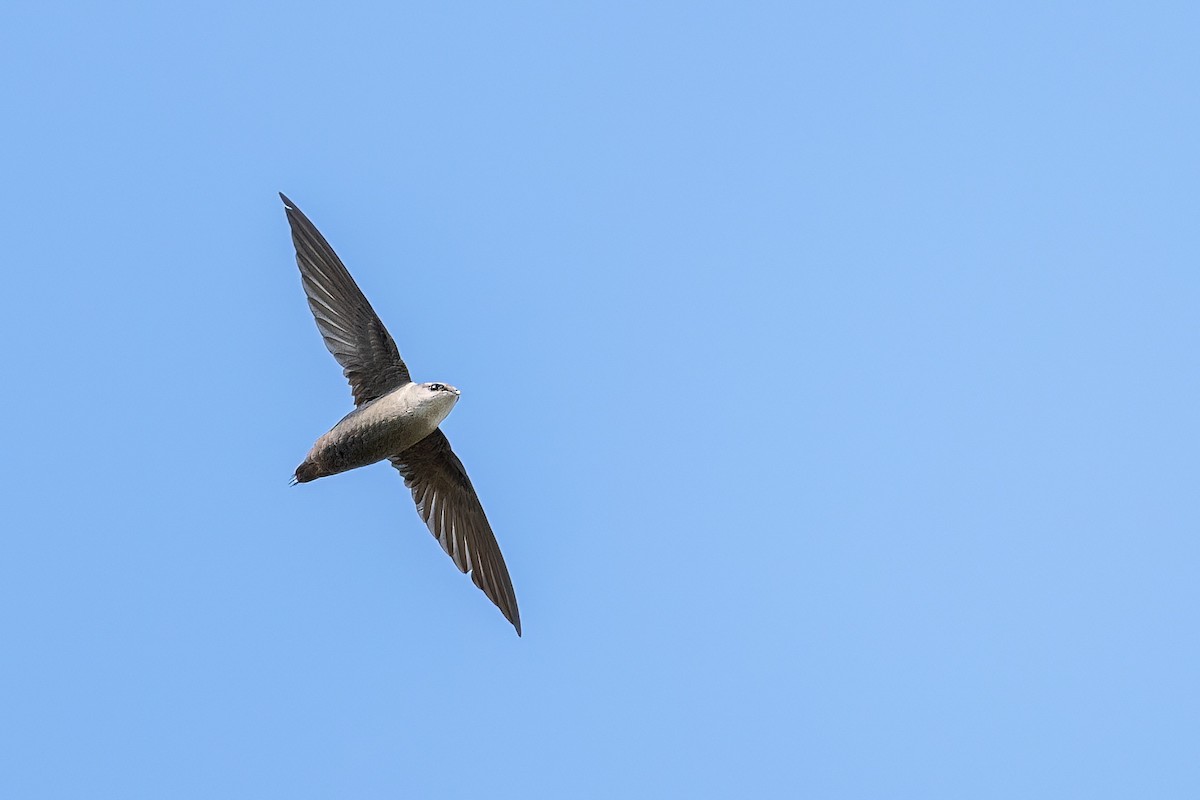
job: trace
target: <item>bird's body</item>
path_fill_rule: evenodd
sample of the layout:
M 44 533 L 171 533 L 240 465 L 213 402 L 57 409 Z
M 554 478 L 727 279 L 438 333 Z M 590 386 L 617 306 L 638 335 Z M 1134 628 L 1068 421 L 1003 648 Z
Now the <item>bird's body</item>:
M 444 384 L 418 384 L 409 382 L 349 413 L 330 430 L 319 438 L 295 473 L 295 481 L 301 483 L 376 463 L 406 450 L 433 432 L 449 413 L 460 396 L 459 390 Z
M 351 387 L 356 408 L 317 441 L 294 474 L 293 483 L 304 483 L 388 459 L 411 491 L 419 515 L 458 568 L 471 578 L 521 634 L 521 628 L 516 599 L 503 557 L 478 498 L 462 464 L 439 427 L 459 399 L 460 391 L 444 383 L 414 383 L 393 339 L 334 251 L 305 215 L 282 194 L 303 284 L 309 306 L 327 347 L 341 365 Z

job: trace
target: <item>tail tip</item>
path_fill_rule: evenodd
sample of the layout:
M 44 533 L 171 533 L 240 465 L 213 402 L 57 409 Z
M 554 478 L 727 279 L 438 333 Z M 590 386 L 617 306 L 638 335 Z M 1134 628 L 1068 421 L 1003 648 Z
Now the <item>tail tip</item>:
M 306 461 L 297 467 L 291 480 L 291 485 L 308 482 L 320 477 L 320 471 L 316 464 Z

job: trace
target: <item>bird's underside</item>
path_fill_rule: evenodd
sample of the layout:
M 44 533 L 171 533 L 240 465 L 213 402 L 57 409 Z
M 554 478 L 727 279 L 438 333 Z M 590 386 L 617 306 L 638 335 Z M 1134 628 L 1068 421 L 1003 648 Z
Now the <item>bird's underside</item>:
M 327 347 L 342 367 L 351 389 L 357 409 L 321 439 L 295 473 L 295 482 L 303 483 L 359 466 L 382 459 L 390 460 L 411 491 L 419 515 L 461 572 L 470 572 L 473 581 L 500 610 L 520 635 L 521 627 L 516 599 L 503 557 L 466 470 L 437 425 L 457 399 L 458 391 L 441 384 L 413 384 L 396 344 L 334 251 L 305 215 L 282 193 L 308 304 Z M 430 425 L 423 430 L 405 429 L 390 405 L 412 394 L 414 403 L 448 404 L 427 415 Z M 356 417 L 365 424 L 394 426 L 383 431 L 371 429 L 370 453 L 348 433 Z M 445 400 L 448 390 L 453 392 L 454 400 Z M 418 432 L 422 438 L 407 445 Z

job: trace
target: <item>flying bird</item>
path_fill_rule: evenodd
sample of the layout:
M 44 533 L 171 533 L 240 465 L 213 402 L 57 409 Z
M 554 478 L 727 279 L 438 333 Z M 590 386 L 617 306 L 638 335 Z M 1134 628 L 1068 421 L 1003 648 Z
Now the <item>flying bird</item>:
M 470 572 L 473 581 L 521 635 L 521 626 L 515 594 L 502 554 L 468 475 L 439 426 L 460 398 L 460 391 L 447 383 L 414 383 L 394 341 L 344 265 L 322 235 L 293 202 L 280 193 L 290 227 L 304 291 L 324 343 L 341 367 L 350 385 L 356 408 L 318 439 L 294 474 L 293 483 L 304 483 L 388 459 L 399 472 L 415 501 L 418 514 L 461 572 Z

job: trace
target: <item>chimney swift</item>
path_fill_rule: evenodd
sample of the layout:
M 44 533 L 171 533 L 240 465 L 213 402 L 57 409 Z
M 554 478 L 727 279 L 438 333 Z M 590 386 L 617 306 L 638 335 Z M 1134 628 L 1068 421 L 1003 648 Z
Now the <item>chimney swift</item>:
M 304 483 L 387 459 L 400 473 L 411 492 L 419 515 L 461 572 L 470 572 L 473 581 L 521 634 L 517 602 L 502 554 L 468 475 L 439 427 L 459 399 L 460 391 L 446 383 L 414 383 L 392 337 L 327 241 L 294 203 L 280 193 L 291 230 L 298 265 L 309 306 L 327 348 L 342 367 L 352 391 L 356 408 L 318 439 L 294 475 L 293 483 Z

